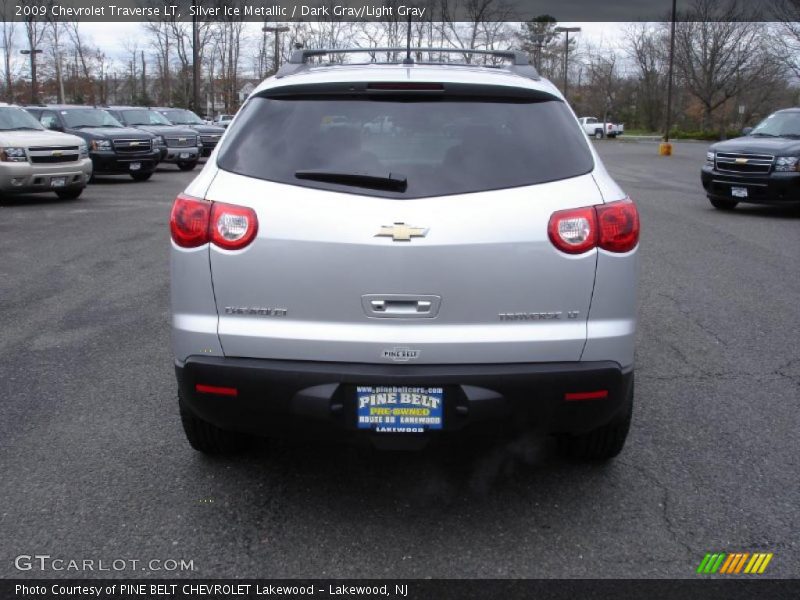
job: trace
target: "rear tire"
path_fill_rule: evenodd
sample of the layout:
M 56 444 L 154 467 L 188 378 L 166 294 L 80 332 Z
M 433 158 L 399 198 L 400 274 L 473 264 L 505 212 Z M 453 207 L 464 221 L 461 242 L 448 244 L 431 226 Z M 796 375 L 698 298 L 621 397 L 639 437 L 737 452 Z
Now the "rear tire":
M 621 414 L 617 416 L 609 423 L 587 433 L 576 435 L 565 435 L 558 438 L 558 450 L 561 455 L 573 459 L 588 461 L 604 461 L 616 457 L 623 449 L 630 427 L 632 415 L 634 388 L 634 384 L 632 380 L 631 382 L 627 405 Z
M 594 134 L 595 139 L 599 139 L 597 140 L 603 139 L 604 135 L 602 130 L 599 129 L 595 131 L 595 136 Z
M 130 176 L 136 181 L 146 181 L 150 179 L 153 173 L 151 172 L 139 172 L 135 173 L 130 173 Z
M 181 396 L 179 391 L 180 415 L 185 435 L 192 448 L 202 453 L 212 455 L 220 455 L 237 453 L 249 447 L 252 439 L 247 435 L 221 429 L 214 425 L 196 416 L 183 406 Z
M 177 163 L 178 168 L 182 171 L 189 171 L 194 170 L 197 164 L 197 161 L 191 161 L 193 162 L 189 162 Z
M 64 190 L 55 192 L 58 198 L 62 200 L 74 200 L 78 198 L 82 193 L 84 189 L 83 187 L 76 189 Z
M 709 200 L 713 207 L 720 210 L 730 211 L 734 209 L 738 205 L 738 201 L 728 199 L 711 197 L 709 195 Z

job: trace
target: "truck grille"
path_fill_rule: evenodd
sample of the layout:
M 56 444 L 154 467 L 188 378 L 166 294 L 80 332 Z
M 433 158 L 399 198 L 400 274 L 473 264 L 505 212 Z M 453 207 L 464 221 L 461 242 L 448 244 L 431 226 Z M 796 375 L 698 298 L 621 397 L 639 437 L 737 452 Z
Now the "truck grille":
M 716 155 L 716 167 L 718 171 L 742 174 L 766 174 L 770 172 L 775 157 L 771 155 L 751 154 L 739 154 L 718 152 Z
M 186 147 L 193 147 L 197 146 L 197 136 L 187 136 L 185 137 L 169 137 L 165 138 L 168 147 L 175 147 L 179 148 Z
M 117 139 L 113 141 L 113 145 L 116 152 L 122 154 L 129 154 L 146 153 L 151 151 L 151 141 L 143 139 Z
M 31 162 L 40 164 L 45 163 L 60 163 L 73 162 L 79 160 L 79 150 L 78 146 L 71 146 L 67 147 L 57 146 L 51 147 L 32 147 L 28 149 L 28 154 Z
M 217 134 L 213 135 L 202 135 L 201 140 L 204 146 L 209 147 L 214 147 L 219 141 L 221 135 Z

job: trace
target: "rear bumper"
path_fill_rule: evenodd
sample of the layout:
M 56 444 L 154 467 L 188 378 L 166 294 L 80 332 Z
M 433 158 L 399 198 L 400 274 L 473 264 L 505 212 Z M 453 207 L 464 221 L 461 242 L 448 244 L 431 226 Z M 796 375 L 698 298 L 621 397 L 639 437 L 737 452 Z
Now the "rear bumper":
M 433 438 L 474 433 L 510 433 L 532 429 L 549 433 L 583 433 L 609 422 L 627 405 L 633 370 L 625 371 L 615 362 L 462 365 L 390 365 L 293 361 L 192 356 L 183 365 L 176 365 L 176 374 L 185 409 L 223 429 L 283 437 L 342 438 L 352 441 L 370 441 L 378 445 L 420 446 Z M 423 434 L 377 434 L 356 428 L 355 385 L 444 387 L 444 429 Z M 565 394 L 608 390 L 606 398 L 567 401 Z M 237 389 L 237 396 L 196 392 L 197 384 Z
M 800 173 L 776 173 L 754 176 L 740 176 L 716 171 L 709 166 L 703 166 L 701 173 L 702 183 L 707 193 L 711 197 L 752 203 L 777 204 L 800 202 Z M 746 188 L 748 192 L 747 198 L 734 197 L 731 192 L 732 187 Z

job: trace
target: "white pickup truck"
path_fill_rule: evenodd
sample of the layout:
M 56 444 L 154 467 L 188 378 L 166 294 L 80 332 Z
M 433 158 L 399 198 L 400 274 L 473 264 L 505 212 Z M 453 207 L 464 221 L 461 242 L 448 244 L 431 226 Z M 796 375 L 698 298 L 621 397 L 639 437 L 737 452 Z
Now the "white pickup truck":
M 578 120 L 587 135 L 600 139 L 604 137 L 614 138 L 624 133 L 624 124 L 615 124 L 611 122 L 604 122 L 594 117 L 583 117 Z

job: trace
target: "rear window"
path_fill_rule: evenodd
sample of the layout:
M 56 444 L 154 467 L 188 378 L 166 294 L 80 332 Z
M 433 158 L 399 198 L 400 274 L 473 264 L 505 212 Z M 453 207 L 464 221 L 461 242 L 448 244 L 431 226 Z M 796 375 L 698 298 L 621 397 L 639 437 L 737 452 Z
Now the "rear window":
M 593 170 L 593 159 L 584 135 L 565 103 L 555 99 L 528 101 L 517 98 L 499 101 L 466 97 L 411 98 L 407 96 L 343 97 L 305 95 L 286 98 L 254 97 L 244 106 L 218 157 L 218 165 L 225 170 L 251 177 L 294 185 L 394 198 L 414 198 L 466 193 L 531 185 L 578 176 Z M 406 184 L 403 190 L 300 179 L 297 174 L 304 171 L 361 174 L 382 178 L 405 178 Z

